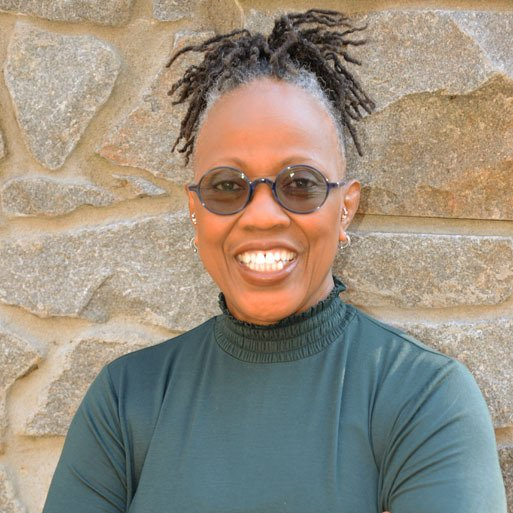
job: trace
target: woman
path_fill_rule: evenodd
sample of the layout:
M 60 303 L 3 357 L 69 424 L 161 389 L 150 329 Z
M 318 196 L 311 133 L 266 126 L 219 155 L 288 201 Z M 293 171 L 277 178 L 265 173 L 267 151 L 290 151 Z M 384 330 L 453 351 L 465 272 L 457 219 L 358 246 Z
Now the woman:
M 475 382 L 464 366 L 342 302 L 338 296 L 344 285 L 330 273 L 337 248 L 350 244 L 347 228 L 357 209 L 360 191 L 357 180 L 344 181 L 345 166 L 343 128 L 356 140 L 352 123 L 373 105 L 343 63 L 355 29 L 340 12 L 314 10 L 279 18 L 269 38 L 242 30 L 180 51 L 204 51 L 203 63 L 190 67 L 171 92 L 180 92 L 178 102 L 190 101 L 179 138 L 186 141 L 180 150 L 194 159 L 195 183 L 188 187 L 190 215 L 195 229 L 194 243 L 205 266 L 221 290 L 222 314 L 172 340 L 122 357 L 105 367 L 92 385 L 72 423 L 45 506 L 44 513 L 148 512 L 278 512 L 433 513 L 506 512 L 505 499 L 489 413 Z

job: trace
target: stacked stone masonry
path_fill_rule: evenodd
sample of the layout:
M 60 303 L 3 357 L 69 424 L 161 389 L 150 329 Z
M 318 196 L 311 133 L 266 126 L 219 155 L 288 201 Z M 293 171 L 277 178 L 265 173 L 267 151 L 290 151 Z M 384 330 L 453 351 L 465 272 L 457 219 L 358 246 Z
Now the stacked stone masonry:
M 267 31 L 276 15 L 286 10 L 286 2 L 265 0 L 58 0 L 0 0 L 0 55 L 4 79 L 0 88 L 0 513 L 38 513 L 71 418 L 92 379 L 105 363 L 124 353 L 170 338 L 217 313 L 217 289 L 190 248 L 191 231 L 183 187 L 191 178 L 191 170 L 172 149 L 184 108 L 173 106 L 167 93 L 172 83 L 198 56 L 186 54 L 170 69 L 165 64 L 177 49 L 215 34 L 239 28 Z M 363 64 L 355 70 L 375 101 L 377 111 L 357 125 L 365 152 L 360 158 L 349 140 L 347 147 L 348 175 L 362 182 L 360 214 L 351 228 L 352 246 L 338 255 L 334 269 L 347 285 L 345 299 L 467 365 L 481 387 L 493 418 L 511 513 L 513 504 L 513 259 L 513 8 L 493 3 L 484 11 L 477 0 L 443 1 L 444 9 L 435 9 L 432 1 L 409 2 L 364 2 L 366 12 L 358 12 L 355 1 L 343 0 L 338 7 L 351 12 L 362 25 L 368 25 L 366 45 L 352 48 Z M 29 472 L 43 457 L 53 461 L 40 472 Z M 333 2 L 321 0 L 300 5 L 333 8 Z
M 0 161 L 5 155 L 5 144 L 4 142 L 2 133 L 0 131 Z
M 120 61 L 115 50 L 94 36 L 70 36 L 53 33 L 18 21 L 13 32 L 4 71 L 7 86 L 11 95 L 18 121 L 28 146 L 36 159 L 43 165 L 52 170 L 60 168 L 68 155 L 72 152 L 90 121 L 101 106 L 109 97 L 119 71 Z
M 83 0 L 0 0 L 0 11 L 25 15 L 30 15 L 56 21 L 69 22 L 80 22 L 87 21 L 104 25 L 110 25 L 115 26 L 123 24 L 127 22 L 130 16 L 133 0 L 89 0 L 84 2 Z

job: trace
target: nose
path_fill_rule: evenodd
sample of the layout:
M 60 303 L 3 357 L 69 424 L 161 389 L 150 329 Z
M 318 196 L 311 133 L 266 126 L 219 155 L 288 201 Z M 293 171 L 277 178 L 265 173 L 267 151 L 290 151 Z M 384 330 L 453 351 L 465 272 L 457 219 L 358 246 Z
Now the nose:
M 243 211 L 238 223 L 242 228 L 250 229 L 269 230 L 275 228 L 282 228 L 287 227 L 290 223 L 290 218 L 286 210 L 281 207 L 274 198 L 271 187 L 272 181 L 261 178 L 255 186 L 251 200 Z

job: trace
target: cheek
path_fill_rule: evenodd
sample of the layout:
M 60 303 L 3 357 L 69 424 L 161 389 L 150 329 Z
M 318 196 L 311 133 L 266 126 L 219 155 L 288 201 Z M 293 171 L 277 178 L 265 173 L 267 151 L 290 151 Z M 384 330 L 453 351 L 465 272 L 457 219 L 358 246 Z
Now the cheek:
M 325 205 L 316 213 L 315 218 L 308 219 L 304 226 L 305 231 L 308 235 L 310 240 L 327 247 L 336 246 L 338 242 L 339 230 L 339 216 L 337 208 L 324 208 L 329 205 Z
M 226 218 L 207 213 L 202 215 L 197 216 L 198 221 L 197 228 L 197 242 L 201 258 L 209 272 L 222 265 L 223 260 L 222 256 L 225 251 L 225 244 L 232 227 L 232 223 Z

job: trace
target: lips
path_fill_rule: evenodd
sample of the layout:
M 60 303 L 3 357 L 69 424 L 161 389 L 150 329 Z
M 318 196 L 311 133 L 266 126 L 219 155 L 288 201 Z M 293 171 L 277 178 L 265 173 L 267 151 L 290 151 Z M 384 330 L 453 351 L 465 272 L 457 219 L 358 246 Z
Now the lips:
M 252 250 L 244 251 L 236 255 L 236 259 L 245 267 L 255 272 L 266 273 L 280 272 L 289 264 L 297 258 L 297 253 L 288 249 L 279 247 L 262 250 Z

